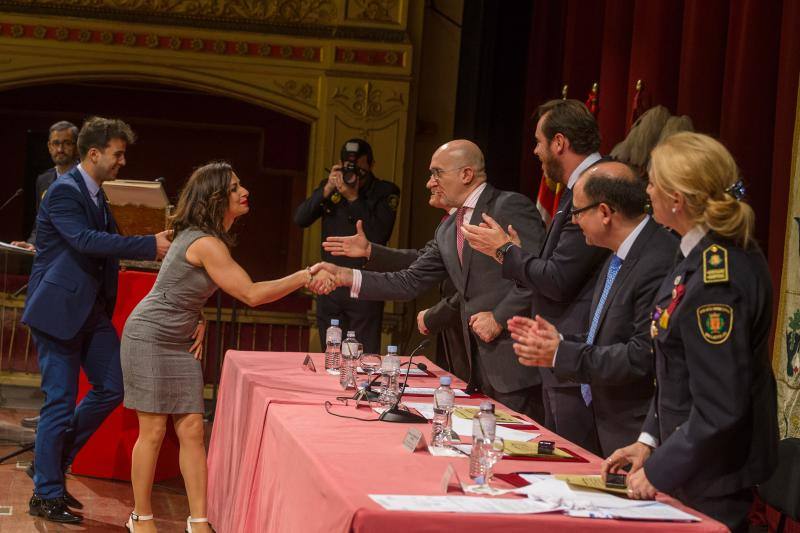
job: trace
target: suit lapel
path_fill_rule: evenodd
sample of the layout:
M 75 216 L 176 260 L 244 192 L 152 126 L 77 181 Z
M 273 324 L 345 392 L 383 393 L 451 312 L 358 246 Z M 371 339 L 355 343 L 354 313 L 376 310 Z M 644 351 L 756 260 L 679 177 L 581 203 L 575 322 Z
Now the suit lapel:
M 483 221 L 482 217 L 482 213 L 487 212 L 486 208 L 490 199 L 494 197 L 495 189 L 488 182 L 478 199 L 469 222 L 471 225 L 478 225 Z M 468 283 L 470 270 L 473 254 L 473 249 L 465 239 L 462 260 L 462 269 L 465 289 Z
M 572 190 L 568 188 L 564 190 L 560 199 L 558 209 L 547 231 L 546 236 L 542 245 L 539 256 L 546 259 L 546 252 L 551 249 L 550 242 L 551 236 L 557 236 L 566 222 L 567 216 L 572 207 Z
M 635 240 L 622 264 L 612 285 L 601 313 L 599 320 L 598 329 L 602 324 L 604 319 L 616 295 L 624 284 L 627 277 L 633 269 L 638 261 L 642 251 L 656 229 L 656 224 L 651 218 Z M 602 283 L 598 283 L 597 286 L 601 292 L 606 279 L 611 258 L 609 257 L 601 274 Z M 596 289 L 592 309 L 592 317 L 598 301 L 600 294 Z
M 439 229 L 440 251 L 441 256 L 447 270 L 453 282 L 459 290 L 463 292 L 464 286 L 464 278 L 461 267 L 458 260 L 455 231 L 455 215 L 452 215 L 442 223 Z

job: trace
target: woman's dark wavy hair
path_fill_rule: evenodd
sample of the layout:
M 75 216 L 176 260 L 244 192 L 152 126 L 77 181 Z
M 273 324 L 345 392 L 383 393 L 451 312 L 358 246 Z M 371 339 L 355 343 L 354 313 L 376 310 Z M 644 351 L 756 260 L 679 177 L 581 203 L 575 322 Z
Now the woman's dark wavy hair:
M 191 228 L 199 229 L 222 240 L 229 248 L 235 244 L 233 236 L 226 231 L 223 224 L 224 216 L 229 204 L 229 192 L 230 182 L 234 171 L 229 163 L 222 161 L 214 161 L 196 169 L 188 179 L 180 194 L 176 209 L 170 218 L 169 226 L 173 231 L 173 240 L 181 231 Z

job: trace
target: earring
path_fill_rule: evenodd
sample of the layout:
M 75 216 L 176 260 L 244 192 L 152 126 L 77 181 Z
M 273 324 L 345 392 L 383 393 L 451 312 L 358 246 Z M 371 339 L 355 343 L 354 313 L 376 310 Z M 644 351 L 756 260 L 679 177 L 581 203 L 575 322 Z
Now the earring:
M 672 213 L 676 213 L 676 209 L 674 206 L 671 210 Z

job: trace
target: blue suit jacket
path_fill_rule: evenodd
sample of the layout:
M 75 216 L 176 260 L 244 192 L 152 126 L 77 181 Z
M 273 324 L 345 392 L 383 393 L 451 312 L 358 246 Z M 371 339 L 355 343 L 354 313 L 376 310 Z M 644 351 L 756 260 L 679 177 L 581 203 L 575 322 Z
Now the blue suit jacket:
M 153 259 L 156 254 L 155 236 L 125 237 L 118 235 L 116 225 L 109 210 L 107 224 L 102 210 L 95 205 L 77 167 L 53 182 L 40 206 L 37 218 L 36 255 L 30 276 L 26 303 L 22 318 L 23 323 L 58 339 L 66 340 L 74 337 L 86 321 L 98 297 L 102 297 L 109 317 L 113 311 L 117 290 L 118 258 Z

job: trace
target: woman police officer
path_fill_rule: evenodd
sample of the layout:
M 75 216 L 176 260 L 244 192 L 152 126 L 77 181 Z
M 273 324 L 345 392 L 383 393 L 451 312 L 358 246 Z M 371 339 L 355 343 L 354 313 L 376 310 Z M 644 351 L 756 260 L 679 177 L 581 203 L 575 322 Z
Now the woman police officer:
M 680 252 L 676 265 L 656 293 L 651 328 L 656 368 L 657 389 L 638 442 L 614 452 L 603 464 L 603 476 L 631 464 L 627 491 L 632 498 L 653 498 L 658 489 L 736 530 L 747 530 L 747 515 L 753 498 L 752 487 L 768 478 L 775 466 L 777 452 L 776 389 L 770 363 L 769 344 L 772 305 L 770 276 L 765 258 L 753 239 L 754 214 L 750 206 L 741 201 L 744 191 L 734 159 L 724 146 L 709 136 L 693 133 L 678 133 L 663 140 L 651 153 L 648 191 L 656 220 L 681 235 Z

